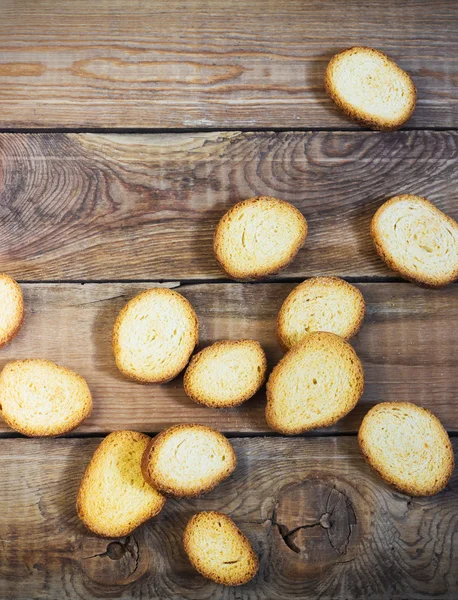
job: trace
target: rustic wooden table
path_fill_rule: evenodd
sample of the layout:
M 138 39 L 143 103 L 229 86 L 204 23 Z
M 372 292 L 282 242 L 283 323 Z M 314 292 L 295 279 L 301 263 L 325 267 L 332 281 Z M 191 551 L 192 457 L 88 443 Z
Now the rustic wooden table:
M 0 352 L 0 367 L 12 358 L 45 357 L 75 369 L 88 379 L 96 403 L 92 417 L 67 439 L 26 440 L 0 425 L 0 599 L 5 600 L 100 598 L 149 599 L 450 599 L 458 598 L 458 472 L 445 491 L 432 498 L 416 499 L 394 491 L 369 471 L 358 450 L 355 434 L 368 406 L 382 400 L 407 400 L 433 409 L 453 436 L 458 430 L 457 366 L 458 285 L 434 292 L 401 281 L 380 262 L 370 242 L 369 221 L 382 200 L 401 191 L 425 195 L 453 217 L 458 218 L 458 3 L 453 0 L 420 1 L 252 0 L 179 1 L 1 0 L 0 103 L 0 268 L 22 282 L 27 310 L 25 325 L 17 339 Z M 286 438 L 269 433 L 263 415 L 264 393 L 238 409 L 220 412 L 195 405 L 185 396 L 179 379 L 163 386 L 143 386 L 125 381 L 116 370 L 109 341 L 114 317 L 129 297 L 158 282 L 178 288 L 192 302 L 202 323 L 201 346 L 220 338 L 254 337 L 266 347 L 271 366 L 281 355 L 275 336 L 275 314 L 294 283 L 315 274 L 338 274 L 359 285 L 368 303 L 366 322 L 353 344 L 364 363 L 367 385 L 358 407 L 334 427 L 301 437 Z M 178 422 L 203 422 L 230 434 L 239 459 L 236 473 L 206 497 L 191 501 L 169 501 L 161 515 L 126 538 L 106 541 L 88 533 L 76 517 L 75 498 L 80 478 L 99 439 L 114 429 L 129 428 L 151 433 Z M 294 202 L 309 221 L 309 237 L 294 263 L 278 276 L 257 285 L 228 282 L 211 255 L 212 232 L 219 217 L 236 201 L 262 193 Z M 323 71 L 333 52 L 355 44 L 376 46 L 394 57 L 413 77 L 420 93 L 416 112 L 402 132 L 384 134 L 362 130 L 337 113 L 323 92 Z M 253 541 L 261 560 L 258 576 L 244 588 L 222 588 L 200 577 L 187 562 L 180 540 L 189 515 L 205 508 L 229 513 Z

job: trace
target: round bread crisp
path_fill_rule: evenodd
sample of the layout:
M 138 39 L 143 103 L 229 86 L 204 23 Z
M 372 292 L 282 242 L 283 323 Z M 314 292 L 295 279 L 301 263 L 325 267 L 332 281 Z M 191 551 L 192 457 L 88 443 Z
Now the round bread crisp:
M 176 497 L 196 497 L 213 489 L 234 471 L 236 464 L 236 456 L 231 444 L 221 433 L 203 425 L 193 424 L 189 425 L 179 425 L 168 428 L 152 439 L 145 450 L 142 461 L 142 470 L 145 480 L 162 493 Z
M 77 514 L 89 530 L 103 537 L 119 537 L 128 535 L 141 524 L 158 514 L 167 500 L 144 480 L 141 470 L 141 459 L 150 438 L 144 434 L 133 431 L 115 431 L 107 436 L 96 449 L 82 479 L 77 498 Z
M 430 287 L 441 287 L 458 279 L 458 223 L 438 209 L 426 199 L 418 196 L 406 194 L 394 197 L 383 204 L 376 212 L 371 223 L 371 233 L 377 252 L 390 268 L 409 280 Z
M 24 314 L 24 305 L 22 292 L 16 281 L 7 275 L 0 273 L 0 348 L 12 340 L 18 333 L 22 325 Z
M 276 273 L 290 263 L 304 243 L 307 235 L 307 222 L 299 210 L 289 203 L 270 197 L 256 197 L 237 203 L 223 216 L 217 226 L 214 237 L 214 250 L 216 258 L 224 270 L 230 277 L 241 280 L 254 280 Z
M 230 586 L 236 586 L 245 584 L 255 576 L 258 570 L 258 559 L 251 544 L 247 538 L 227 515 L 215 511 L 196 513 L 187 524 L 184 534 L 184 547 L 192 565 L 203 576 L 219 584 Z
M 198 320 L 193 308 L 187 299 L 180 294 L 167 288 L 153 288 L 139 294 L 127 303 L 120 313 L 114 326 L 112 343 L 117 366 L 123 375 L 130 379 L 143 383 L 164 383 L 176 377 L 185 367 L 198 341 Z
M 363 454 L 367 461 L 384 480 L 404 493 L 414 496 L 429 496 L 437 493 L 446 487 L 452 475 L 454 467 L 454 455 L 452 446 L 447 433 L 437 417 L 428 410 L 406 402 L 386 402 L 374 406 L 363 419 L 358 435 L 358 440 Z
M 315 277 L 305 281 L 292 290 L 284 302 L 280 310 L 277 321 L 277 335 L 280 343 L 285 349 L 289 349 L 303 340 L 305 335 L 318 331 L 331 332 L 348 339 L 356 334 L 360 328 L 365 314 L 365 303 L 362 294 L 356 287 L 337 277 Z
M 252 397 L 264 383 L 267 370 L 267 362 L 265 354 L 260 344 L 253 340 L 243 340 L 231 341 L 218 341 L 205 348 L 192 358 L 185 372 L 184 379 L 184 388 L 187 395 L 196 402 L 207 406 L 220 408 L 238 406 Z
M 363 392 L 364 378 L 362 365 L 353 348 L 339 336 L 324 331 L 307 334 L 302 342 L 292 348 L 274 368 L 267 382 L 267 396 L 266 419 L 269 426 L 280 433 L 291 435 L 299 434 L 315 428 L 330 426 L 346 415 L 354 408 Z
M 325 89 L 338 108 L 355 121 L 376 130 L 395 130 L 402 126 L 410 117 L 414 110 L 416 102 L 416 88 L 410 76 L 385 54 L 373 48 L 367 47 L 352 47 L 334 55 L 327 67 L 325 77 Z
M 57 436 L 67 433 L 80 425 L 82 421 L 88 417 L 92 408 L 92 397 L 85 379 L 71 370 L 47 360 L 37 359 L 16 360 L 7 364 L 0 374 L 0 405 L 2 418 L 10 427 L 27 436 Z

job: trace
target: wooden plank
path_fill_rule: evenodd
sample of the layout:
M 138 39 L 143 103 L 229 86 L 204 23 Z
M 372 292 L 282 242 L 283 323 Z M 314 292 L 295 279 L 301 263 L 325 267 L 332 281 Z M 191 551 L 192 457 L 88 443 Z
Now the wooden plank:
M 447 490 L 434 497 L 418 499 L 394 491 L 373 474 L 360 455 L 355 437 L 305 439 L 263 438 L 232 440 L 239 461 L 234 475 L 209 494 L 197 500 L 168 501 L 161 514 L 128 537 L 115 540 L 98 538 L 84 529 L 76 515 L 75 500 L 80 478 L 99 440 L 0 440 L 1 507 L 0 536 L 2 550 L 0 593 L 2 598 L 69 599 L 107 597 L 129 599 L 246 599 L 252 600 L 360 598 L 375 600 L 428 599 L 455 600 L 458 595 L 457 561 L 458 541 L 458 473 L 454 475 Z M 182 548 L 183 529 L 190 516 L 199 510 L 218 510 L 230 515 L 252 541 L 261 563 L 257 578 L 242 588 L 224 588 L 202 578 L 191 567 Z M 458 458 L 457 438 L 452 441 Z
M 184 394 L 181 377 L 165 385 L 144 386 L 124 379 L 115 366 L 111 346 L 111 332 L 116 315 L 127 300 L 148 286 L 138 284 L 23 284 L 27 310 L 24 327 L 17 338 L 0 352 L 0 367 L 14 358 L 45 357 L 72 368 L 86 377 L 94 396 L 94 409 L 90 418 L 75 432 L 106 432 L 121 428 L 131 428 L 149 432 L 156 432 L 177 422 L 201 422 L 226 432 L 269 432 L 264 418 L 265 392 L 238 408 L 223 410 L 212 409 L 195 404 Z M 351 414 L 327 431 L 355 432 L 370 405 L 382 401 L 410 401 L 432 409 L 449 430 L 458 431 L 458 400 L 456 382 L 458 363 L 458 347 L 456 343 L 458 316 L 458 284 L 439 291 L 425 290 L 406 283 L 359 284 L 368 306 L 365 324 L 353 343 L 364 364 L 366 383 L 364 396 Z M 200 346 L 206 345 L 219 339 L 253 338 L 259 340 L 266 350 L 270 367 L 282 356 L 275 334 L 276 317 L 282 302 L 294 284 L 265 284 L 206 284 L 182 286 L 177 289 L 193 303 L 201 324 Z M 10 431 L 3 423 L 0 431 Z
M 458 127 L 457 63 L 455 58 L 458 53 L 458 5 L 448 0 L 398 2 L 394 0 L 353 0 L 340 5 L 333 0 L 314 1 L 310 0 L 218 0 L 209 4 L 204 0 L 153 2 L 146 1 L 104 0 L 95 3 L 90 0 L 42 0 L 38 3 L 2 0 L 0 83 L 0 127 L 117 127 L 178 128 L 331 127 L 347 128 L 355 126 L 338 114 L 324 93 L 323 81 L 326 64 L 335 52 L 353 45 L 371 45 L 393 56 L 413 77 L 419 91 L 418 107 L 408 127 Z
M 211 279 L 224 277 L 212 253 L 213 232 L 219 218 L 234 202 L 256 195 L 274 195 L 294 203 L 309 220 L 309 234 L 304 247 L 294 261 L 279 277 L 302 277 L 327 273 L 358 277 L 393 275 L 377 256 L 370 238 L 369 223 L 377 207 L 388 197 L 407 192 L 425 195 L 453 217 L 458 218 L 458 132 L 342 133 L 225 133 L 183 135 L 0 134 L 0 261 L 1 269 L 22 280 L 143 280 Z

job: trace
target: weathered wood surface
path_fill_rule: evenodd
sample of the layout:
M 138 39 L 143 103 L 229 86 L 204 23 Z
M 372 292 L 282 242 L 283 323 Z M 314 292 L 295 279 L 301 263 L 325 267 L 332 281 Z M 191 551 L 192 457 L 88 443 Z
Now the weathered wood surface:
M 326 64 L 335 52 L 353 45 L 370 45 L 387 52 L 412 75 L 419 92 L 418 107 L 408 127 L 458 127 L 457 61 L 458 47 L 458 4 L 449 0 L 399 2 L 395 0 L 355 0 L 351 2 L 288 0 L 216 0 L 210 3 L 200 0 L 158 2 L 114 0 L 41 0 L 37 2 L 2 1 L 0 83 L 0 127 L 144 127 L 148 128 L 257 127 L 335 127 L 346 128 L 355 126 L 338 114 L 324 93 L 323 78 Z
M 256 195 L 274 195 L 294 203 L 309 220 L 309 237 L 293 263 L 277 277 L 300 277 L 328 273 L 354 277 L 393 276 L 377 256 L 369 235 L 369 223 L 378 206 L 391 195 L 408 192 L 427 196 L 450 215 L 458 219 L 458 132 L 342 133 L 231 133 L 180 134 L 182 135 L 0 134 L 0 269 L 22 280 L 104 280 L 211 279 L 224 277 L 212 253 L 213 231 L 218 220 L 234 202 Z
M 233 599 L 260 600 L 362 598 L 374 600 L 428 599 L 455 600 L 458 596 L 458 472 L 453 477 L 447 489 L 435 497 L 418 499 L 394 491 L 372 473 L 360 454 L 354 437 L 332 438 L 246 438 L 233 440 L 238 460 L 236 472 L 211 493 L 197 500 L 169 501 L 160 515 L 128 537 L 117 540 L 101 539 L 86 531 L 76 516 L 75 499 L 81 476 L 99 439 L 52 440 L 0 440 L 1 481 L 0 560 L 0 597 L 5 598 L 65 599 L 110 597 L 129 599 Z M 190 516 L 199 510 L 218 510 L 230 515 L 252 541 L 261 561 L 257 578 L 242 588 L 224 588 L 204 579 L 191 568 L 182 547 L 183 530 Z M 457 438 L 452 441 L 458 456 Z
M 177 422 L 201 422 L 227 432 L 269 432 L 264 416 L 265 390 L 239 408 L 223 410 L 212 409 L 195 404 L 185 395 L 180 377 L 165 385 L 144 386 L 124 379 L 115 366 L 111 345 L 112 326 L 119 311 L 128 299 L 152 284 L 24 284 L 26 319 L 22 330 L 15 340 L 0 351 L 0 367 L 14 358 L 45 357 L 74 369 L 86 377 L 94 396 L 93 414 L 73 435 L 85 432 L 106 432 L 121 428 L 131 428 L 154 433 Z M 367 315 L 361 331 L 352 342 L 364 365 L 366 381 L 364 396 L 351 414 L 327 431 L 355 432 L 369 406 L 380 401 L 411 401 L 433 410 L 449 430 L 458 431 L 458 400 L 456 382 L 458 363 L 457 327 L 458 319 L 458 284 L 439 291 L 422 289 L 407 283 L 371 283 L 358 285 L 367 302 Z M 177 289 L 190 300 L 197 312 L 201 324 L 200 347 L 221 339 L 253 338 L 259 340 L 267 352 L 270 368 L 282 357 L 275 330 L 278 310 L 294 284 L 286 283 L 254 284 L 215 284 L 184 285 Z M 11 431 L 1 422 L 0 431 Z

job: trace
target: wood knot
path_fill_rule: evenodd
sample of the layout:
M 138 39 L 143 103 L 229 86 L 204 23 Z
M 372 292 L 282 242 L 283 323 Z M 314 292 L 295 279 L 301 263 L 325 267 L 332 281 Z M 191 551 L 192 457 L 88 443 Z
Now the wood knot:
M 293 569 L 302 573 L 317 570 L 341 561 L 342 557 L 346 555 L 356 539 L 357 518 L 352 503 L 343 487 L 333 480 L 312 477 L 302 482 L 291 484 L 282 489 L 272 517 L 272 522 L 278 550 L 289 553 L 289 558 L 301 562 L 303 567 Z M 294 559 L 293 553 L 298 556 Z

